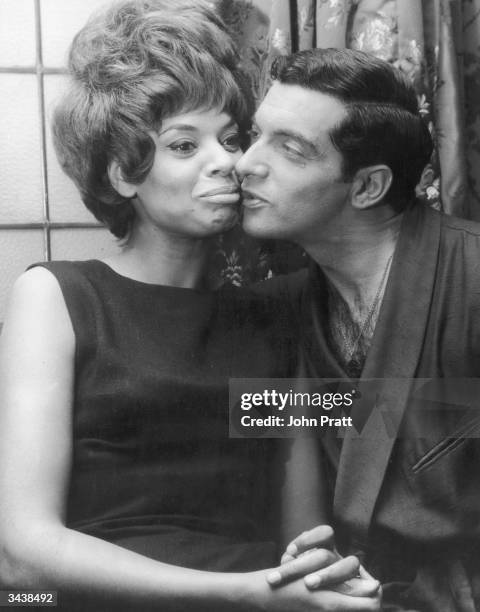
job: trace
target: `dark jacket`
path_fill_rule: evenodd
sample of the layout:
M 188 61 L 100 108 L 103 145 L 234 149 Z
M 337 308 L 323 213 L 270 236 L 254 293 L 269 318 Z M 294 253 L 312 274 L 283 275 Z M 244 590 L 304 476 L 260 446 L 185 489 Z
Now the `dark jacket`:
M 355 427 L 347 429 L 339 455 L 330 518 L 345 552 L 359 553 L 374 575 L 385 583 L 387 610 L 419 610 L 427 612 L 472 612 L 480 607 L 480 380 L 451 380 L 480 377 L 480 224 L 457 219 L 416 204 L 405 213 L 400 234 L 373 339 L 362 374 L 362 379 L 386 379 L 378 382 L 379 395 L 387 402 L 387 410 L 372 410 L 362 402 L 353 405 L 353 423 L 360 423 L 360 435 Z M 323 378 L 345 376 L 326 342 L 324 313 L 326 296 L 324 274 L 317 268 L 312 271 L 301 295 L 301 312 L 303 367 L 302 376 Z M 436 379 L 419 394 L 415 379 Z

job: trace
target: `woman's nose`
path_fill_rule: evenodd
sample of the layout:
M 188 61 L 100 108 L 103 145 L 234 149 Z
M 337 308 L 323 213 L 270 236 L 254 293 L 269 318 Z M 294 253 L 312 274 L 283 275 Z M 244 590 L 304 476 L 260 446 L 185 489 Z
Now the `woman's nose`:
M 212 156 L 207 166 L 207 173 L 211 175 L 217 174 L 223 176 L 229 176 L 233 171 L 236 163 L 242 152 L 231 152 L 226 150 L 223 146 L 219 145 L 212 150 Z

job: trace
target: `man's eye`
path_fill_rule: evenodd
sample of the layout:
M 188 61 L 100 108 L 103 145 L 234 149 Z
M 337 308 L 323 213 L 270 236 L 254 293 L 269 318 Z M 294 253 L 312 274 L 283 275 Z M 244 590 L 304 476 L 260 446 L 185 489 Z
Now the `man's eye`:
M 193 152 L 196 148 L 195 142 L 187 141 L 178 141 L 169 145 L 169 148 L 173 151 L 182 154 L 188 154 Z
M 238 133 L 234 133 L 225 137 L 222 142 L 222 146 L 229 152 L 237 152 L 240 148 L 240 136 Z
M 288 155 L 298 157 L 303 157 L 303 153 L 298 147 L 287 142 L 282 143 L 282 145 L 283 150 L 288 154 Z
M 255 128 L 251 128 L 248 132 L 249 139 L 251 144 L 257 141 L 260 136 L 260 135 L 259 131 Z

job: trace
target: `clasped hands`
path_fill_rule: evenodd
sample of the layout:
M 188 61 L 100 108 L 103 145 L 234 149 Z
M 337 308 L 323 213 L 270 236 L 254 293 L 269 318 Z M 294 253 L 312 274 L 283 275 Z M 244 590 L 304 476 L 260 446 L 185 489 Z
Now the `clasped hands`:
M 307 589 L 311 591 L 324 590 L 350 596 L 354 598 L 368 598 L 380 606 L 382 594 L 380 583 L 371 576 L 361 565 L 357 557 L 353 556 L 342 558 L 335 549 L 333 529 L 327 525 L 322 525 L 303 533 L 292 541 L 287 547 L 281 559 L 281 565 L 268 573 L 266 579 L 271 588 L 275 589 L 293 581 L 302 579 Z

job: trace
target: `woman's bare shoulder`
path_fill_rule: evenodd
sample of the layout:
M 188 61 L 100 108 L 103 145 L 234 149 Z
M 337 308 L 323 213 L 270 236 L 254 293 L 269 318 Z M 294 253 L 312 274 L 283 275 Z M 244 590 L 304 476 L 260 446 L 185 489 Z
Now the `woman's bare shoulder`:
M 2 343 L 16 346 L 28 337 L 31 342 L 40 341 L 45 343 L 45 337 L 48 336 L 48 345 L 55 344 L 59 349 L 63 343 L 63 349 L 68 349 L 74 340 L 72 327 L 60 285 L 52 272 L 39 266 L 27 270 L 15 281 L 10 296 L 2 332 Z

